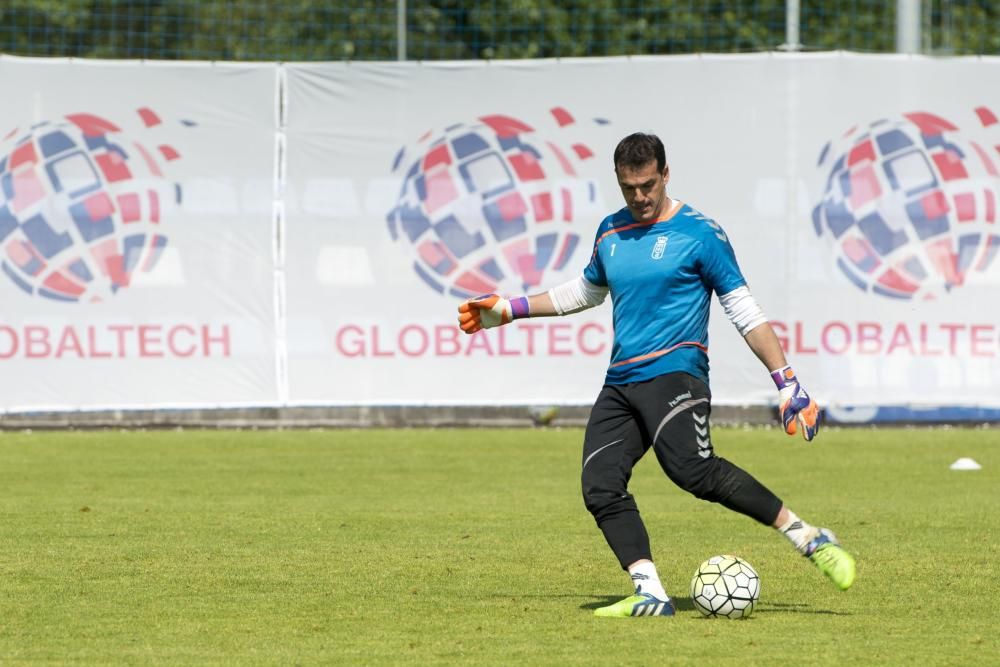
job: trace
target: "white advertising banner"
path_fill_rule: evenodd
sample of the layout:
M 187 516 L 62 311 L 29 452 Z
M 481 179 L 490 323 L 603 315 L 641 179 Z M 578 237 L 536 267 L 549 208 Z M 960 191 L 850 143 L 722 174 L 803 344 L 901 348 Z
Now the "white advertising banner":
M 1000 60 L 955 60 L 822 54 L 569 60 L 560 62 L 327 64 L 288 67 L 288 186 L 303 196 L 288 218 L 288 265 L 289 376 L 292 401 L 324 403 L 588 403 L 601 385 L 611 337 L 607 307 L 562 318 L 529 320 L 467 338 L 454 329 L 456 305 L 467 295 L 496 291 L 509 294 L 540 291 L 579 274 L 591 254 L 594 232 L 602 217 L 623 205 L 611 167 L 617 139 L 636 130 L 658 133 L 666 144 L 671 173 L 668 192 L 718 221 L 732 241 L 751 290 L 772 321 L 801 379 L 825 404 L 930 404 L 1000 406 L 1000 314 L 985 305 L 998 303 L 998 191 L 1000 90 L 986 84 L 1000 74 Z M 709 337 L 713 393 L 718 403 L 768 403 L 775 393 L 766 373 L 718 308 Z
M 0 368 L 11 381 L 0 390 L 0 409 L 85 409 L 109 406 L 590 404 L 602 384 L 612 337 L 609 305 L 561 318 L 529 319 L 467 337 L 456 328 L 456 307 L 465 297 L 495 291 L 509 295 L 538 292 L 578 276 L 589 259 L 600 219 L 623 206 L 611 163 L 617 140 L 634 131 L 656 132 L 665 142 L 671 174 L 667 192 L 718 222 L 732 243 L 751 290 L 774 326 L 805 386 L 826 406 L 935 405 L 1000 409 L 1000 260 L 1000 89 L 1000 60 L 855 55 L 841 53 L 424 63 L 208 64 L 93 63 L 0 58 L 6 89 L 19 91 L 0 111 Z M 709 340 L 713 394 L 718 404 L 768 404 L 776 396 L 766 372 L 716 305 Z
M 0 76 L 8 93 L 0 110 L 0 371 L 6 379 L 0 390 L 0 405 L 6 411 L 165 406 L 192 407 L 277 402 L 273 242 L 276 103 L 276 66 L 124 63 L 22 59 L 0 58 Z

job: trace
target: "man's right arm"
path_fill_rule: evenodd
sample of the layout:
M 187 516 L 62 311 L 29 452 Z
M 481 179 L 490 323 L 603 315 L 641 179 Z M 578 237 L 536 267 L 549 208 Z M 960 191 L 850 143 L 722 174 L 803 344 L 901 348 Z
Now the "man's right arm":
M 458 307 L 460 328 L 467 333 L 472 334 L 482 329 L 505 325 L 516 319 L 531 317 L 543 317 L 569 314 L 593 307 L 603 302 L 607 295 L 609 288 L 593 285 L 582 276 L 542 293 L 508 299 L 495 294 L 484 295 L 465 301 Z

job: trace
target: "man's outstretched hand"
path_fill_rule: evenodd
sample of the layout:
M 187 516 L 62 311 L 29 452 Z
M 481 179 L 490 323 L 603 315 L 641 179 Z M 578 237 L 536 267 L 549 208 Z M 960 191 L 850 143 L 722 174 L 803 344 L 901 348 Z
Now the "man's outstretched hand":
M 468 300 L 458 307 L 460 328 L 467 334 L 472 334 L 482 329 L 492 328 L 510 323 L 513 319 L 512 307 L 509 300 L 495 294 L 486 294 Z

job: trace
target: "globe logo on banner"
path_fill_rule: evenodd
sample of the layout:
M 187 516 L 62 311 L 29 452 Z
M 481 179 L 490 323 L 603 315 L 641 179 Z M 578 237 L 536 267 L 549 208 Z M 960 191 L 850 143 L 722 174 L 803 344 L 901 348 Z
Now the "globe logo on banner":
M 594 154 L 586 144 L 568 138 L 577 124 L 572 115 L 560 106 L 549 110 L 553 129 L 546 135 L 522 120 L 504 115 L 485 115 L 470 123 L 456 123 L 439 134 L 427 133 L 412 146 L 401 148 L 394 160 L 393 173 L 402 175 L 403 181 L 398 200 L 387 219 L 392 238 L 406 247 L 413 260 L 414 270 L 426 284 L 438 292 L 464 298 L 490 292 L 519 293 L 541 285 L 551 273 L 563 270 L 581 241 L 573 223 L 599 205 L 597 184 L 580 176 L 577 168 Z M 602 126 L 608 122 L 600 118 L 594 122 Z
M 856 287 L 882 296 L 904 299 L 935 299 L 966 283 L 969 276 L 988 270 L 1000 246 L 1000 230 L 996 221 L 1000 188 L 1000 140 L 998 119 L 991 110 L 981 106 L 970 113 L 962 129 L 950 120 L 929 112 L 915 112 L 850 129 L 840 139 L 827 143 L 819 156 L 818 167 L 825 182 L 821 202 L 812 210 L 815 233 L 832 241 L 837 266 Z
M 180 186 L 164 177 L 163 165 L 180 157 L 171 144 L 143 142 L 162 120 L 149 108 L 140 108 L 135 119 L 141 130 L 130 136 L 111 120 L 87 113 L 69 114 L 61 121 L 36 123 L 25 132 L 15 129 L 0 142 L 0 271 L 25 292 L 61 302 L 90 302 L 103 300 L 128 287 L 135 273 L 152 270 L 168 240 L 160 228 L 168 211 L 180 201 Z

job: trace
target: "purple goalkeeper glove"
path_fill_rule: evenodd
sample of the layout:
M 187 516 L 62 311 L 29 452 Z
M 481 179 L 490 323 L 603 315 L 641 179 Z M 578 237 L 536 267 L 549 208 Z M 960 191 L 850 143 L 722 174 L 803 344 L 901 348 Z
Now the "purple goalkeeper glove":
M 790 366 L 786 366 L 771 372 L 771 376 L 779 392 L 779 410 L 784 429 L 788 435 L 794 435 L 800 428 L 803 438 L 807 441 L 811 441 L 818 433 L 820 425 L 819 407 L 800 384 Z

